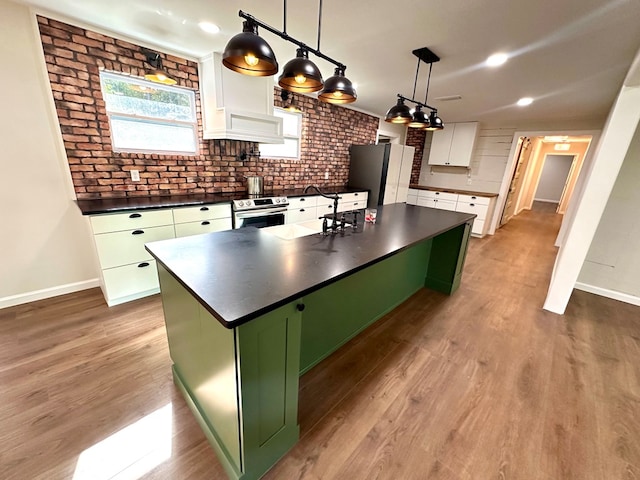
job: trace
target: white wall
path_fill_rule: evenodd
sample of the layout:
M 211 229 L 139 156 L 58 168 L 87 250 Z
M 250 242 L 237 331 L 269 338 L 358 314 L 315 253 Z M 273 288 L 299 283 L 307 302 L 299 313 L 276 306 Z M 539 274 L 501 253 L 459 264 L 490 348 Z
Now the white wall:
M 533 200 L 559 203 L 574 157 L 569 155 L 547 155 L 544 161 L 544 163 L 534 198 Z
M 74 203 L 74 197 L 46 72 L 43 55 L 34 16 L 27 7 L 5 0 L 0 0 L 0 63 L 2 70 L 0 81 L 3 114 L 0 118 L 0 141 L 2 158 L 0 168 L 0 196 L 2 232 L 0 239 L 0 308 L 97 285 L 98 273 L 87 221 Z
M 633 139 L 600 221 L 578 278 L 578 288 L 603 294 L 617 298 L 617 294 L 635 297 L 636 301 L 631 303 L 640 304 L 640 217 L 638 213 L 640 206 L 640 128 L 637 128 Z

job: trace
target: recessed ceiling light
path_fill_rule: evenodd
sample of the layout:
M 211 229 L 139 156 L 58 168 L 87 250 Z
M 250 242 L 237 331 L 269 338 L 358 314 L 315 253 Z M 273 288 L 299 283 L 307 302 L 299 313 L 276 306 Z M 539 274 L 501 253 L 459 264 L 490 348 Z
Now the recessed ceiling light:
M 198 24 L 198 25 L 202 31 L 212 34 L 216 34 L 219 33 L 220 29 L 218 26 L 210 22 L 207 22 L 203 21 Z
M 517 101 L 517 105 L 520 106 L 527 106 L 532 104 L 533 102 L 533 98 L 527 97 L 523 97 Z
M 508 59 L 508 55 L 504 53 L 496 53 L 487 58 L 486 63 L 489 66 L 494 67 L 499 66 L 505 63 Z

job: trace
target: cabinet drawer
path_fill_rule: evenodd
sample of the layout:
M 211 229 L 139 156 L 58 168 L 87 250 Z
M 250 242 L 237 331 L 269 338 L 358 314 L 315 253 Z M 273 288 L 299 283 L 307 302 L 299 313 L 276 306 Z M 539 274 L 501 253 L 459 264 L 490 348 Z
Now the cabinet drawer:
M 318 218 L 317 207 L 309 207 L 305 206 L 304 208 L 292 209 L 288 210 L 287 215 L 287 224 L 297 223 L 305 221 L 314 220 Z
M 106 292 L 108 304 L 113 305 L 121 302 L 116 301 L 121 298 L 125 301 L 129 300 L 126 297 L 132 296 L 146 292 L 150 294 L 159 291 L 159 284 L 155 260 L 146 260 L 146 261 L 124 266 L 102 270 L 104 285 Z
M 98 234 L 128 230 L 132 230 L 173 224 L 173 217 L 171 209 L 161 209 L 157 210 L 141 211 L 140 210 L 124 213 L 99 215 L 91 216 L 90 219 L 94 234 Z
M 153 241 L 174 238 L 175 234 L 173 225 L 155 227 L 95 235 L 95 241 L 102 270 L 104 269 L 121 266 L 152 259 L 151 255 L 144 249 L 144 244 Z
M 215 219 L 184 223 L 175 224 L 175 233 L 176 237 L 181 237 L 214 232 L 226 230 L 230 230 L 232 227 L 232 222 L 231 218 L 219 218 Z
M 318 196 L 309 196 L 305 197 L 288 197 L 289 203 L 289 210 L 295 210 L 303 208 L 308 208 L 315 207 L 317 204 Z
M 488 205 L 481 205 L 473 203 L 464 203 L 458 202 L 456 205 L 456 211 L 460 212 L 476 214 L 478 216 L 476 220 L 485 220 L 487 215 L 488 209 Z
M 231 206 L 227 203 L 223 203 L 221 204 L 211 204 L 191 207 L 175 208 L 173 210 L 173 219 L 176 224 L 223 218 L 231 218 Z
M 368 196 L 368 192 L 355 192 L 351 193 L 342 193 L 338 195 L 341 197 L 341 202 L 349 202 L 364 201 L 365 205 Z
M 458 194 L 447 192 L 442 192 L 436 191 L 426 190 L 420 192 L 419 196 L 428 198 L 444 200 L 456 202 L 458 199 Z
M 347 202 L 341 201 L 338 206 L 338 212 L 343 212 L 362 209 L 366 208 L 366 201 L 359 200 L 357 201 L 353 201 Z
M 333 202 L 325 204 L 319 205 L 318 204 L 317 211 L 318 217 L 322 216 L 328 213 L 332 213 L 333 211 Z M 339 203 L 338 208 L 340 208 L 340 204 Z
M 469 203 L 480 205 L 489 205 L 491 199 L 488 197 L 472 195 L 462 194 L 458 194 L 458 202 Z
M 435 202 L 435 208 L 446 210 L 455 211 L 456 209 L 456 202 L 440 199 L 435 199 L 434 204 Z
M 418 205 L 418 198 L 417 194 L 415 195 L 409 194 L 408 196 L 407 194 L 407 199 L 406 203 L 409 205 Z

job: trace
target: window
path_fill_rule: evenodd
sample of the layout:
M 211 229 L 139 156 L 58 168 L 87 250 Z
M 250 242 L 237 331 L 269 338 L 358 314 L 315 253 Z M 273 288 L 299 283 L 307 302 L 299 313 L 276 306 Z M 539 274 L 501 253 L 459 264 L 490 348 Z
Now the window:
M 110 124 L 113 150 L 119 152 L 133 152 L 187 154 L 197 154 L 197 124 L 194 92 L 184 88 L 161 85 L 132 77 L 101 71 L 100 75 L 102 91 Z
M 274 108 L 274 115 L 283 118 L 283 128 L 284 144 L 259 144 L 260 156 L 263 158 L 275 158 L 296 159 L 300 159 L 300 145 L 302 113 L 295 113 L 286 111 L 280 108 Z

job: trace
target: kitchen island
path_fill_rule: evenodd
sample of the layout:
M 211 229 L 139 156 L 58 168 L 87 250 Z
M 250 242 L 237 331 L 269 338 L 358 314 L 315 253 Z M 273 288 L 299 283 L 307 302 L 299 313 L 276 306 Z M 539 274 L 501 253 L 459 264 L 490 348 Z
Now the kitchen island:
M 286 240 L 266 231 L 250 228 L 155 242 L 147 245 L 147 250 L 157 259 L 174 378 L 230 478 L 258 479 L 296 443 L 299 435 L 297 417 L 299 376 L 420 289 L 426 287 L 450 294 L 456 290 L 460 282 L 473 215 L 393 203 L 379 208 L 376 224 L 359 224 L 357 228 L 330 235 L 317 234 Z

